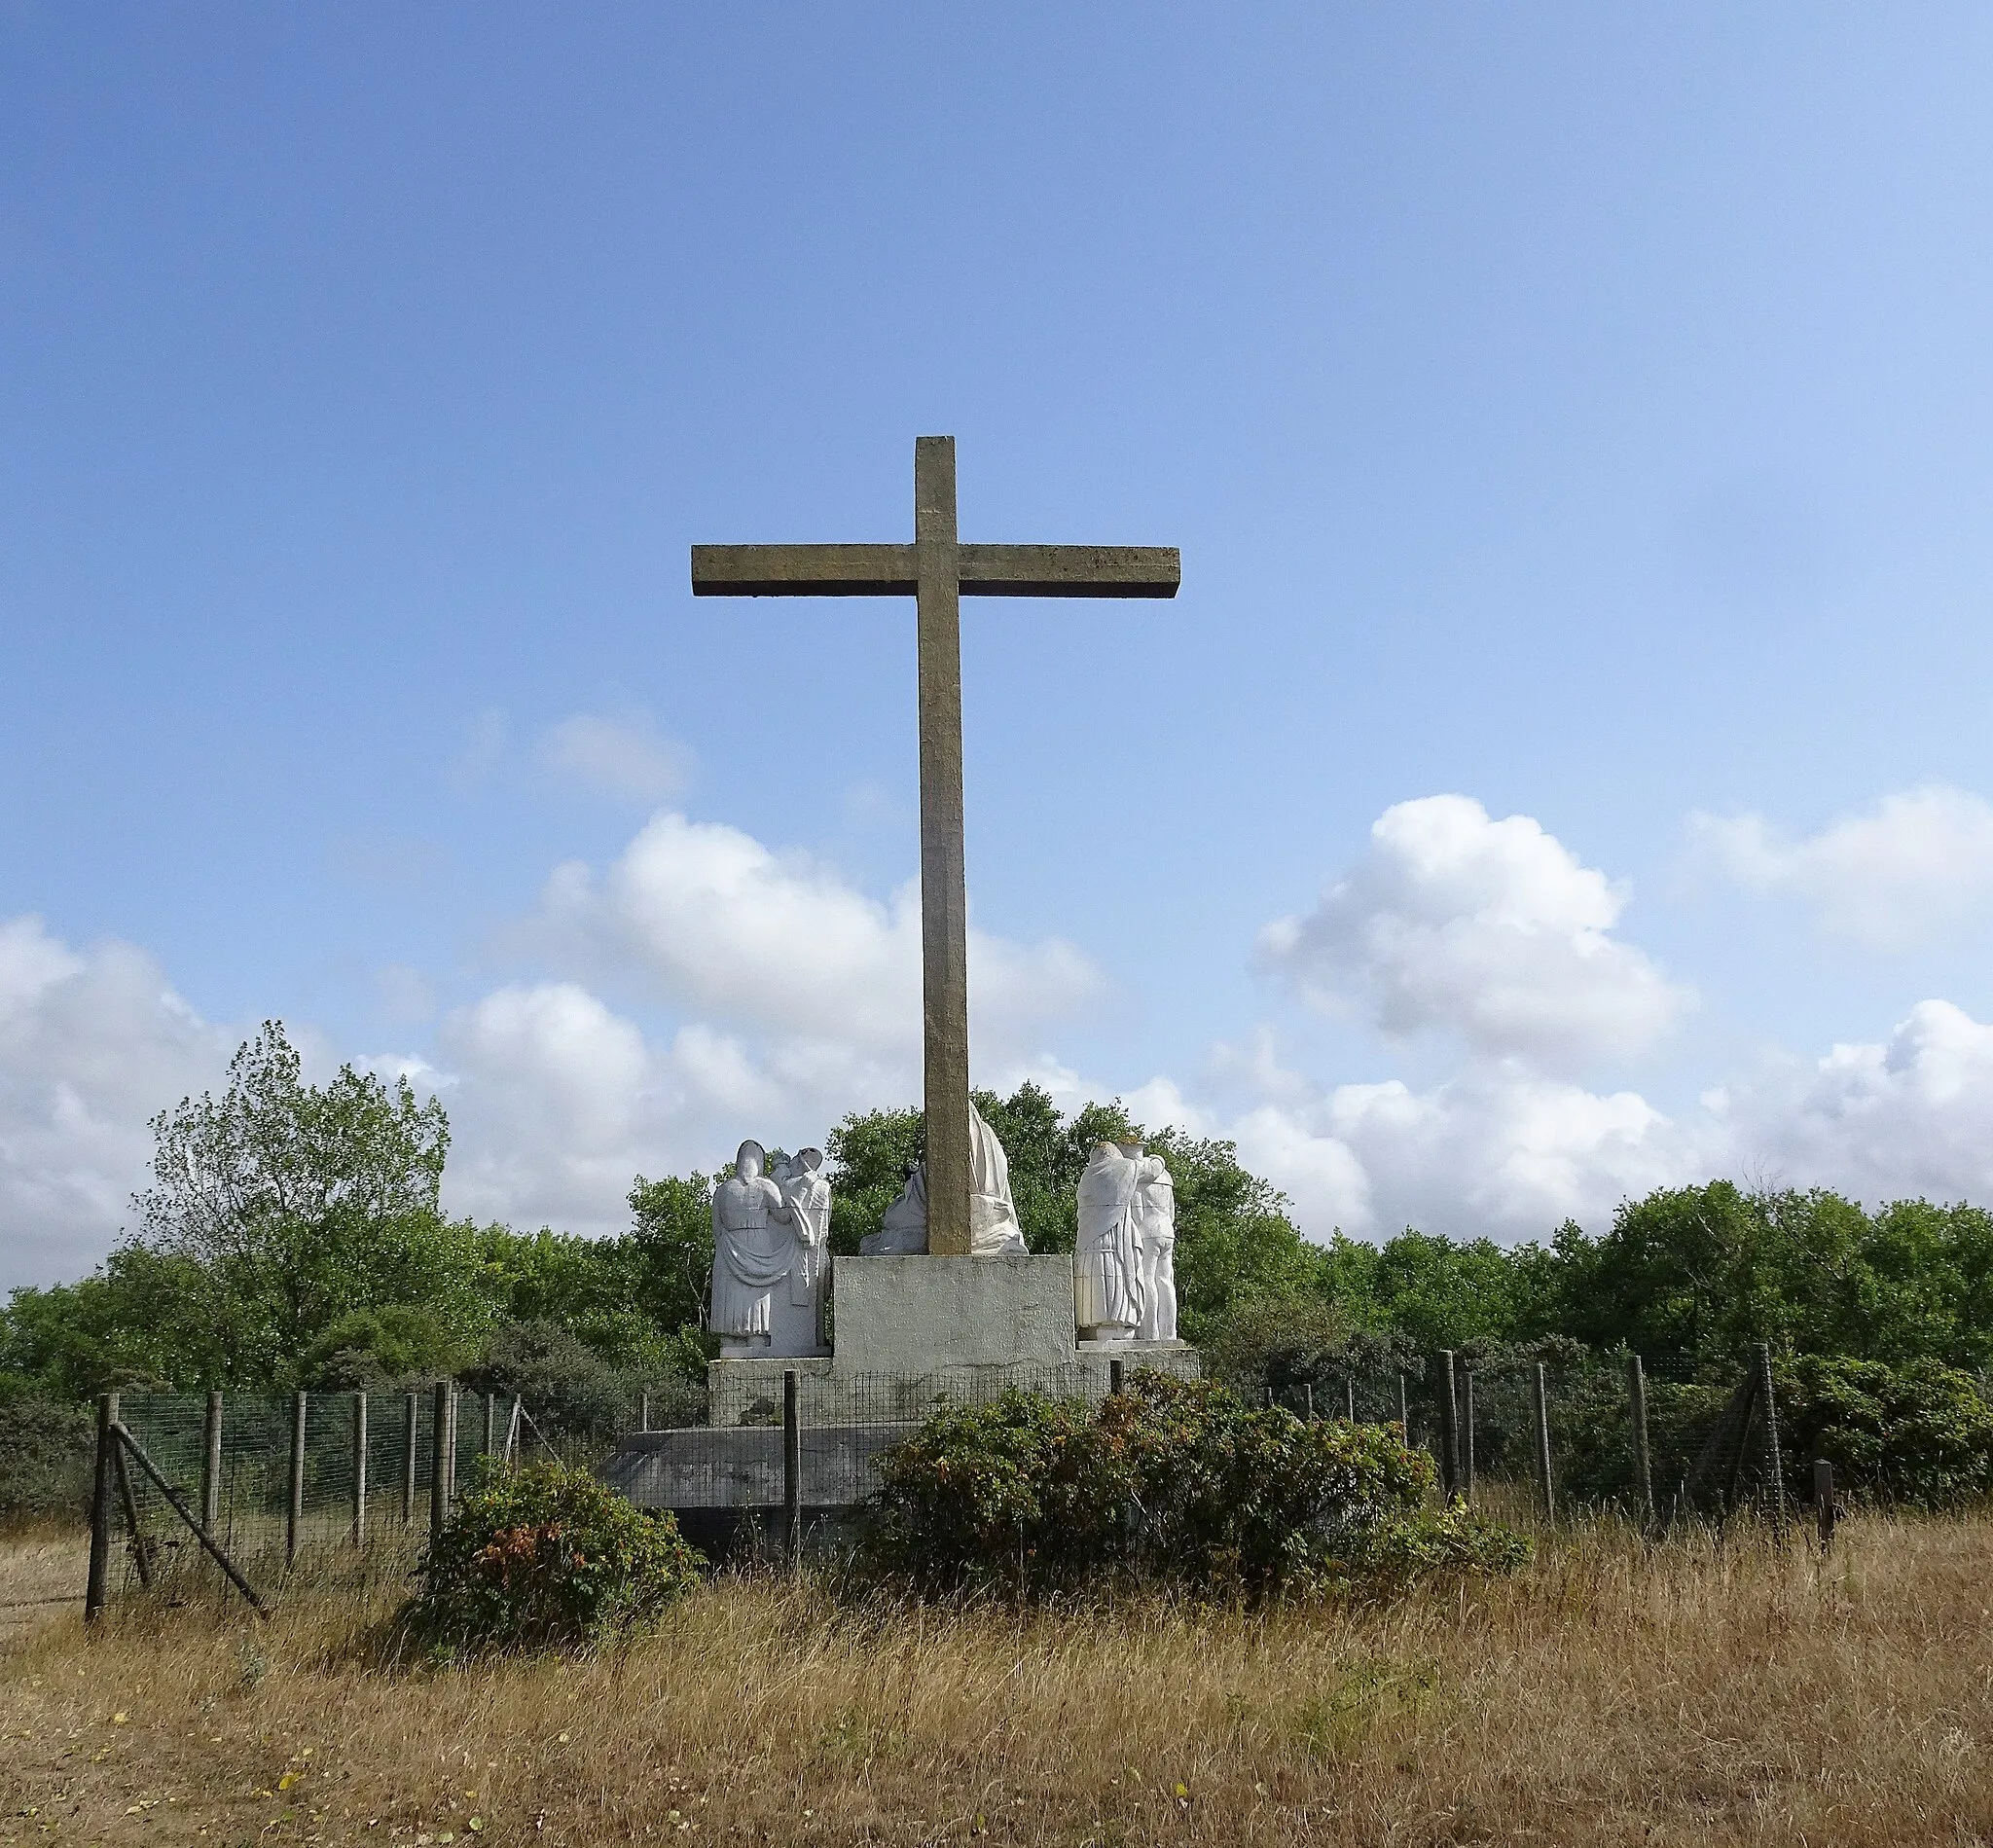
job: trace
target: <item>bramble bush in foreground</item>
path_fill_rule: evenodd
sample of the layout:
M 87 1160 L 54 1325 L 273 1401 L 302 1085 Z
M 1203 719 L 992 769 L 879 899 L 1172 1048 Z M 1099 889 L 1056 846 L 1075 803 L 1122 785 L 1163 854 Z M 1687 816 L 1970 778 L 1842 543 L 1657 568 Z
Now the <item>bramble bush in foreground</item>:
M 1423 1507 L 1433 1466 L 1388 1426 L 1302 1421 L 1281 1407 L 1253 1408 L 1224 1387 L 1141 1371 L 1127 1392 L 1100 1404 L 1013 1390 L 990 1404 L 946 1407 L 880 1459 L 881 1481 L 860 1555 L 872 1569 L 932 1594 L 985 1591 L 1030 1600 L 1117 1581 L 1256 1600 L 1401 1580 L 1433 1571 L 1505 1571 L 1527 1557 L 1527 1541 L 1461 1507 L 1434 1514 Z
M 576 1647 L 614 1641 L 639 1631 L 695 1588 L 706 1561 L 681 1538 L 670 1513 L 646 1514 L 586 1470 L 549 1463 L 508 1471 L 490 1468 L 459 1502 L 420 1565 L 421 1590 L 402 1612 L 408 1630 L 431 1644 L 459 1649 Z

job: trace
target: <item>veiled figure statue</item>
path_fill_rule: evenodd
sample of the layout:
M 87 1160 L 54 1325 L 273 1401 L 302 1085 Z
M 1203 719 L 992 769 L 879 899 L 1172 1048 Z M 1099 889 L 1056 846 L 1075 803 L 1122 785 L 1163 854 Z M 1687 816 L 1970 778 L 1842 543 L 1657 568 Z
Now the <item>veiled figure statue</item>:
M 1173 1180 L 1161 1157 L 1144 1152 L 1138 1162 L 1135 1212 L 1143 1288 L 1143 1314 L 1136 1337 L 1142 1341 L 1173 1342 L 1178 1339 L 1178 1298 L 1174 1276 L 1175 1218 L 1176 1205 Z
M 714 1190 L 712 1208 L 714 1253 L 711 1281 L 711 1330 L 720 1337 L 722 1357 L 809 1354 L 817 1350 L 817 1304 L 821 1294 L 820 1274 L 813 1274 L 804 1223 L 780 1185 L 764 1172 L 767 1154 L 759 1143 L 748 1140 L 738 1150 L 734 1174 Z
M 791 1305 L 811 1310 L 814 1326 L 820 1331 L 823 1286 L 829 1268 L 828 1234 L 830 1227 L 832 1191 L 829 1181 L 821 1175 L 822 1153 L 812 1146 L 777 1166 L 773 1176 L 788 1207 L 799 1249 L 789 1274 Z
M 1023 1255 L 1027 1250 L 1011 1194 L 1006 1156 L 996 1134 L 972 1104 L 970 1107 L 972 1151 L 971 1250 L 973 1256 Z M 927 1215 L 924 1166 L 917 1165 L 898 1198 L 887 1209 L 880 1231 L 860 1239 L 860 1255 L 896 1255 L 924 1253 L 927 1250 Z
M 1143 1166 L 1141 1144 L 1105 1142 L 1098 1146 L 1078 1183 L 1078 1222 L 1075 1257 L 1075 1317 L 1082 1341 L 1111 1342 L 1133 1340 L 1143 1323 L 1146 1306 L 1140 1194 Z

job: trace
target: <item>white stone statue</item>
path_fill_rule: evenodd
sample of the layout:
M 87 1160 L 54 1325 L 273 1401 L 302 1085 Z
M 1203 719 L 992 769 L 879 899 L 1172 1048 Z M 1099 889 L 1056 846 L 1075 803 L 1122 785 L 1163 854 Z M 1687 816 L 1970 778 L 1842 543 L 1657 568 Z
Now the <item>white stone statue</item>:
M 806 1148 L 778 1167 L 773 1176 L 790 1210 L 793 1228 L 800 1249 L 790 1273 L 791 1305 L 812 1309 L 814 1325 L 819 1329 L 824 1281 L 829 1270 L 828 1237 L 831 1217 L 832 1188 L 821 1173 L 822 1153 L 815 1148 Z
M 977 1256 L 1023 1255 L 1027 1250 L 1010 1191 L 1007 1158 L 994 1131 L 971 1103 L 972 1179 L 971 1217 L 971 1254 Z M 860 1240 L 860 1255 L 897 1255 L 926 1252 L 927 1247 L 926 1188 L 924 1164 L 915 1168 L 898 1198 L 887 1209 L 880 1231 Z
M 821 1351 L 817 1336 L 822 1271 L 813 1264 L 804 1223 L 780 1185 L 764 1173 L 766 1154 L 760 1144 L 748 1140 L 738 1150 L 734 1175 L 715 1188 L 712 1205 L 714 1254 L 711 1284 L 711 1328 L 721 1339 L 721 1358 L 806 1355 Z M 824 1183 L 823 1218 L 826 1228 L 828 1184 Z
M 1098 1146 L 1078 1183 L 1078 1225 L 1075 1257 L 1075 1318 L 1083 1343 L 1126 1342 L 1136 1337 L 1145 1319 L 1146 1299 L 1139 1194 L 1143 1163 L 1141 1144 L 1104 1142 Z
M 1176 1201 L 1172 1178 L 1161 1157 L 1144 1152 L 1139 1158 L 1136 1187 L 1136 1217 L 1143 1288 L 1143 1315 L 1136 1337 L 1141 1341 L 1173 1342 L 1178 1339 L 1178 1300 L 1174 1273 Z

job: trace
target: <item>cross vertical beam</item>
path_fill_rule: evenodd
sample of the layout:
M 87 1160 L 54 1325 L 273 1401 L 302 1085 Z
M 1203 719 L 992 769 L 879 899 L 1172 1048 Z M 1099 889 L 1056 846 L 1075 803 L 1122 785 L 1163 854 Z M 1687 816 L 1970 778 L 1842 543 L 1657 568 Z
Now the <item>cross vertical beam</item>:
M 967 1001 L 966 923 L 960 629 L 960 579 L 955 442 L 951 436 L 918 438 L 916 452 L 916 577 L 924 1002 L 925 1147 L 929 1253 L 966 1255 L 971 1251 L 970 1199 L 972 1191 Z

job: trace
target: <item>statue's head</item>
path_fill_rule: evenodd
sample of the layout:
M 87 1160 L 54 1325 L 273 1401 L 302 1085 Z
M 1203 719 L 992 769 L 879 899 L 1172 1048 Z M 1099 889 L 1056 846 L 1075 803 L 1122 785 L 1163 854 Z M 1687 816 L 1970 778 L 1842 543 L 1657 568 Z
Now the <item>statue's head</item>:
M 765 1149 L 757 1142 L 750 1140 L 743 1142 L 738 1150 L 735 1165 L 736 1176 L 743 1179 L 751 1179 L 759 1177 L 763 1172 L 766 1161 Z
M 1133 1138 L 1119 1140 L 1115 1145 L 1123 1155 L 1131 1159 L 1138 1159 L 1143 1154 L 1144 1144 L 1141 1140 Z
M 815 1173 L 820 1169 L 823 1159 L 821 1151 L 813 1147 L 806 1147 L 798 1152 L 793 1159 L 793 1167 L 798 1172 Z

